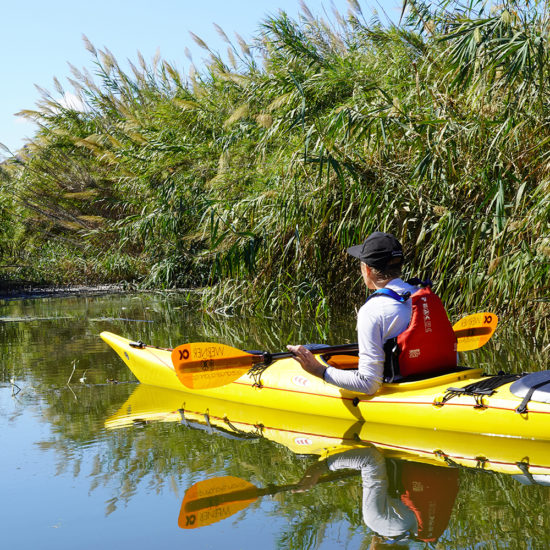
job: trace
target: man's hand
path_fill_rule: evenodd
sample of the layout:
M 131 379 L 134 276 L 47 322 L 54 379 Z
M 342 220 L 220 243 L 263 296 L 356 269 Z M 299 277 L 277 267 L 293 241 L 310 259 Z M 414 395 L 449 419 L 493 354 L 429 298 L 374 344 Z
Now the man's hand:
M 294 354 L 295 358 L 300 364 L 305 371 L 323 380 L 326 367 L 318 361 L 315 358 L 311 351 L 306 348 L 302 345 L 297 346 L 289 345 L 288 344 L 287 349 Z
M 297 485 L 293 492 L 298 493 L 307 491 L 317 484 L 322 474 L 329 472 L 326 460 L 319 460 L 308 467 L 304 475 Z

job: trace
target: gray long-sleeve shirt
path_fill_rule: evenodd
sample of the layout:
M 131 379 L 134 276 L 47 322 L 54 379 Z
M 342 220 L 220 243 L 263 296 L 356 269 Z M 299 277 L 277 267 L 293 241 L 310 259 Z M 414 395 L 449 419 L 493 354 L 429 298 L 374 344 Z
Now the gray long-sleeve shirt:
M 390 297 L 381 295 L 367 301 L 358 311 L 357 328 L 359 351 L 359 361 L 357 370 L 343 370 L 333 367 L 327 367 L 324 376 L 326 382 L 348 390 L 369 394 L 374 394 L 380 387 L 383 381 L 384 362 L 385 356 L 383 345 L 386 341 L 397 336 L 407 328 L 410 322 L 412 311 L 411 299 L 401 303 Z M 414 293 L 419 289 L 397 278 L 390 281 L 386 287 L 400 294 L 407 292 Z

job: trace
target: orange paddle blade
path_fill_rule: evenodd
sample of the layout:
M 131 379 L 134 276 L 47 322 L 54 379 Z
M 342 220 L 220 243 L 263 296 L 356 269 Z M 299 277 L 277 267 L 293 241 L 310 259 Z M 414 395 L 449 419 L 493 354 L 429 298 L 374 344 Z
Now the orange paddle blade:
M 199 482 L 189 488 L 185 494 L 180 511 L 178 522 L 179 527 L 186 529 L 192 529 L 209 525 L 227 518 L 242 510 L 257 499 L 259 491 L 254 485 L 240 478 L 229 476 L 224 476 Z
M 453 327 L 457 340 L 457 351 L 467 351 L 480 348 L 491 338 L 495 331 L 498 321 L 498 317 L 493 313 L 485 312 L 467 316 L 456 323 Z
M 234 381 L 242 376 L 255 364 L 261 362 L 262 356 L 254 355 L 232 347 L 216 343 L 188 343 L 177 347 L 172 352 L 172 362 L 181 383 L 191 389 L 204 389 L 222 386 Z

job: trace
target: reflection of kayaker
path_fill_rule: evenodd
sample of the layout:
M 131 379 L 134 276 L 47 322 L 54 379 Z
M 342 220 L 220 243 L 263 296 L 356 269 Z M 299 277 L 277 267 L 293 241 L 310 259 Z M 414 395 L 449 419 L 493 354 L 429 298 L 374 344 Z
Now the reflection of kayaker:
M 364 523 L 375 533 L 374 544 L 393 542 L 408 538 L 430 542 L 437 540 L 446 529 L 458 490 L 458 469 L 404 461 L 387 460 L 374 445 L 362 448 L 356 448 L 328 456 L 325 460 L 315 463 L 307 472 L 299 485 L 303 489 L 313 486 L 326 471 L 339 471 L 347 468 L 361 471 L 363 490 L 362 510 Z

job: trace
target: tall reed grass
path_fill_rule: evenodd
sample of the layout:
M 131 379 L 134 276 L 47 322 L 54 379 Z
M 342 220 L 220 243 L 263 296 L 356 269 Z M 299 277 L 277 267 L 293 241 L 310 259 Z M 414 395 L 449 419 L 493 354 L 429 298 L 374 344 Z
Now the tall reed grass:
M 149 64 L 141 57 L 125 71 L 107 49 L 101 51 L 85 40 L 97 76 L 74 68 L 71 83 L 85 108 L 68 108 L 47 91 L 36 109 L 22 113 L 40 122 L 40 130 L 18 158 L 0 191 L 3 201 L 13 201 L 16 230 L 10 237 L 23 258 L 40 258 L 49 239 L 79 258 L 54 271 L 61 281 L 87 277 L 90 271 L 108 279 L 130 278 L 147 287 L 206 287 L 203 297 L 208 307 L 264 309 L 302 308 L 321 316 L 335 306 L 356 307 L 364 296 L 357 266 L 343 251 L 375 229 L 394 232 L 404 243 L 408 260 L 407 274 L 433 278 L 438 292 L 453 311 L 468 312 L 485 309 L 541 320 L 547 331 L 550 256 L 549 45 L 550 15 L 542 3 L 511 0 L 490 9 L 479 0 L 465 7 L 458 1 L 423 2 L 408 0 L 405 18 L 398 25 L 375 18 L 366 21 L 358 3 L 350 1 L 350 12 L 328 20 L 314 15 L 306 5 L 297 21 L 282 13 L 264 20 L 252 44 L 230 44 L 227 56 L 212 51 L 197 35 L 193 39 L 210 53 L 210 63 L 199 72 L 192 65 L 188 74 L 158 57 Z M 48 278 L 55 273 L 38 262 L 34 275 Z M 55 81 L 57 95 L 65 90 Z

